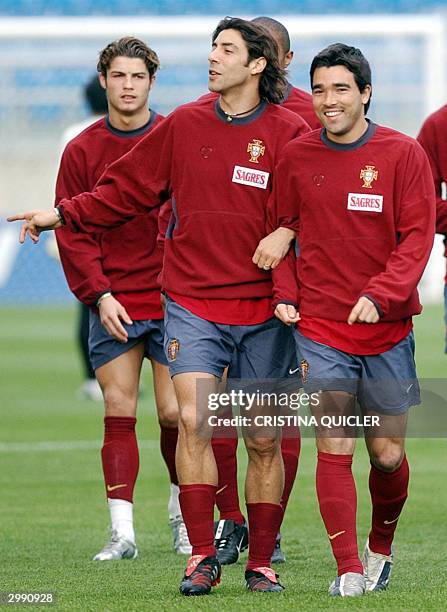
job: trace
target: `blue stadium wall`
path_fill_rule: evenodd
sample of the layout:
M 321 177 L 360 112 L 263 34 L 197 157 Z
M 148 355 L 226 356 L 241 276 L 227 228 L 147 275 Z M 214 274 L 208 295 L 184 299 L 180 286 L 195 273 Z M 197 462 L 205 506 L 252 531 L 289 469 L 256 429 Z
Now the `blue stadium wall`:
M 269 15 L 280 14 L 370 13 L 426 12 L 447 6 L 447 1 L 437 0 L 381 0 L 302 0 L 298 2 L 294 0 L 193 0 L 159 0 L 151 2 L 147 0 L 0 0 L 0 15 L 18 16 L 47 15 L 121 15 L 144 14 L 171 15 L 189 14 L 206 15 L 233 15 L 261 13 Z
M 19 224 L 9 225 L 1 218 L 0 223 L 0 306 L 30 306 L 37 305 L 42 306 L 71 304 L 74 299 L 67 286 L 60 262 L 54 256 L 54 249 L 49 248 L 52 238 L 52 233 L 43 234 L 38 245 L 34 245 L 27 239 L 24 245 L 18 245 Z

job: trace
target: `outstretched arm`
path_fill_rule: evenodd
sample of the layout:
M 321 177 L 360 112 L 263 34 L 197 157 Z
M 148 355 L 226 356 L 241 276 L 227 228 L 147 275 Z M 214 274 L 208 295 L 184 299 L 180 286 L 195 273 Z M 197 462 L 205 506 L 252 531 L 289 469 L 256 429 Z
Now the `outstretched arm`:
M 62 200 L 56 209 L 44 211 L 36 210 L 9 217 L 9 221 L 25 220 L 19 237 L 22 243 L 27 233 L 33 242 L 37 242 L 42 231 L 55 229 L 65 224 L 73 231 L 91 233 L 118 226 L 142 212 L 158 206 L 167 199 L 170 188 L 172 136 L 172 121 L 167 119 L 155 128 L 128 153 L 109 166 L 101 177 L 92 193 L 82 193 L 68 200 Z

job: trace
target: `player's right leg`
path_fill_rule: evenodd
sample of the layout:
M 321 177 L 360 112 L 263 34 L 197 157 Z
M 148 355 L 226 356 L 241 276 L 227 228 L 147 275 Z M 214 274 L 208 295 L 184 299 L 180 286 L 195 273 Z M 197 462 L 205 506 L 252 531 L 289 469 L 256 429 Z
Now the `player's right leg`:
M 330 595 L 349 596 L 363 595 L 365 591 L 365 580 L 363 574 L 363 568 L 358 552 L 356 523 L 357 501 L 355 482 L 352 472 L 352 462 L 356 439 L 356 432 L 340 427 L 325 428 L 321 427 L 316 429 L 316 439 L 318 454 L 316 474 L 316 487 L 320 511 L 337 565 L 337 576 L 329 588 Z M 306 392 L 313 393 L 320 390 L 318 405 L 311 406 L 313 414 L 318 420 L 323 416 L 340 417 L 355 414 L 355 396 L 360 375 L 360 367 L 350 355 L 311 340 L 295 330 L 295 338 L 301 362 L 303 385 Z
M 133 523 L 133 491 L 139 468 L 139 456 L 135 428 L 139 384 L 141 367 L 144 355 L 144 346 L 140 339 L 131 339 L 123 345 L 107 334 L 100 322 L 98 316 L 92 313 L 89 342 L 91 358 L 97 378 L 103 392 L 105 408 L 104 429 L 104 439 L 101 455 L 106 492 L 110 515 L 111 533 L 110 541 L 106 545 L 93 559 L 99 561 L 132 558 L 137 556 Z
M 192 556 L 189 560 L 179 591 L 184 595 L 206 595 L 220 579 L 220 564 L 217 558 L 214 543 L 213 517 L 217 483 L 217 468 L 211 444 L 212 428 L 208 419 L 211 415 L 207 402 L 209 394 L 217 392 L 218 382 L 231 358 L 232 346 L 217 325 L 195 315 L 168 298 L 165 313 L 165 348 L 179 405 L 179 431 L 176 460 L 180 491 L 180 504 L 192 549 Z
M 183 519 L 186 525 L 190 542 L 192 546 L 192 555 L 188 563 L 179 591 L 184 595 L 206 595 L 220 581 L 220 564 L 217 558 L 214 543 L 213 519 L 215 498 L 217 487 L 217 469 L 211 444 L 211 429 L 206 422 L 207 415 L 198 410 L 197 385 L 207 380 L 211 392 L 217 388 L 215 377 L 208 373 L 187 372 L 175 375 L 173 379 L 179 403 L 180 413 L 176 461 L 180 492 L 179 498 Z

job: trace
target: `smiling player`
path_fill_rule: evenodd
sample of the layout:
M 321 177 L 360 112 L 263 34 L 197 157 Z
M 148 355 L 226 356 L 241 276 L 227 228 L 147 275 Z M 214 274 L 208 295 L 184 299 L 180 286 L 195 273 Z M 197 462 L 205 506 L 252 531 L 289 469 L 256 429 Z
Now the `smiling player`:
M 322 390 L 317 415 L 352 413 L 356 399 L 364 413 L 378 414 L 385 426 L 365 439 L 371 462 L 369 483 L 372 505 L 372 523 L 362 562 L 358 556 L 356 524 L 356 490 L 351 468 L 355 444 L 352 432 L 343 429 L 319 431 L 316 484 L 320 510 L 337 564 L 338 575 L 330 587 L 330 595 L 358 596 L 367 591 L 384 590 L 388 584 L 393 562 L 391 544 L 407 495 L 409 472 L 404 445 L 407 410 L 420 401 L 415 368 L 412 316 L 422 311 L 416 287 L 430 255 L 434 230 L 435 206 L 434 190 L 427 156 L 415 140 L 365 119 L 372 93 L 370 65 L 358 49 L 335 43 L 319 53 L 314 59 L 310 70 L 314 107 L 325 128 L 296 140 L 285 147 L 275 175 L 275 196 L 272 200 L 273 227 L 284 226 L 299 231 L 299 258 L 291 252 L 273 273 L 276 314 L 285 324 L 296 325 L 295 336 L 306 391 Z

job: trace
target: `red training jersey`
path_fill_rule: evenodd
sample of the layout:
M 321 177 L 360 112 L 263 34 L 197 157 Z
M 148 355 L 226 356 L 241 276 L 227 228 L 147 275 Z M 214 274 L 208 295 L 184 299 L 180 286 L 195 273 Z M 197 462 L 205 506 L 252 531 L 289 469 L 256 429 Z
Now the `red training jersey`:
M 435 197 L 429 163 L 423 150 L 416 141 L 394 130 L 369 123 L 367 131 L 358 141 L 345 145 L 335 143 L 327 138 L 325 130 L 313 132 L 286 145 L 276 170 L 274 195 L 269 203 L 272 227 L 284 226 L 295 230 L 299 238 L 299 256 L 295 258 L 292 250 L 273 272 L 275 303 L 286 302 L 297 304 L 303 321 L 299 328 L 311 338 L 344 351 L 360 354 L 373 354 L 387 350 L 407 334 L 411 326 L 410 317 L 422 311 L 416 288 L 429 257 L 434 237 Z M 351 310 L 362 295 L 374 301 L 382 320 L 375 325 L 360 324 L 348 326 L 346 322 Z M 318 326 L 318 319 L 325 320 L 325 325 Z M 336 324 L 327 329 L 330 320 Z
M 256 300 L 272 297 L 271 272 L 259 269 L 251 260 L 254 250 L 265 235 L 267 203 L 272 183 L 272 174 L 281 151 L 287 142 L 310 130 L 304 119 L 279 106 L 262 102 L 257 110 L 247 117 L 228 120 L 215 99 L 182 105 L 145 137 L 127 154 L 107 169 L 92 194 L 83 194 L 61 202 L 61 209 L 69 229 L 93 232 L 106 227 L 118 227 L 124 220 L 158 206 L 172 195 L 173 218 L 167 230 L 163 270 L 163 288 L 168 293 L 173 292 L 181 304 L 181 297 L 211 300 Z M 235 313 L 230 304 L 227 310 L 209 312 L 209 319 L 217 323 L 252 324 L 240 310 L 240 320 L 235 321 Z
M 108 291 L 112 291 L 117 300 L 125 307 L 130 317 L 136 320 L 164 318 L 160 303 L 160 288 L 157 277 L 162 266 L 162 254 L 156 246 L 158 227 L 158 209 L 149 212 L 140 213 L 118 228 L 91 234 L 72 232 L 69 227 L 58 228 L 56 235 L 62 263 L 69 287 L 79 300 L 90 306 L 94 306 L 99 296 Z M 108 166 L 128 151 L 162 121 L 162 117 L 151 110 L 151 117 L 147 124 L 136 130 L 124 131 L 114 128 L 106 117 L 97 121 L 68 143 L 62 156 L 56 186 L 56 204 L 84 192 L 90 192 Z

